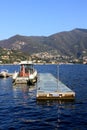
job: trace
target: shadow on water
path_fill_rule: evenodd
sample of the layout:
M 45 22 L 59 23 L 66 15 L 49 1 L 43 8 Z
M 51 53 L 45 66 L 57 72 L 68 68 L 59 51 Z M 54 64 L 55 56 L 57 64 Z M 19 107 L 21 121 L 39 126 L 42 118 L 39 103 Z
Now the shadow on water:
M 55 99 L 57 100 L 37 100 L 37 104 L 40 105 L 45 105 L 52 104 L 50 105 L 57 104 L 61 104 L 59 105 L 63 104 L 65 105 L 66 104 L 74 104 L 75 102 L 75 100 L 59 100 Z

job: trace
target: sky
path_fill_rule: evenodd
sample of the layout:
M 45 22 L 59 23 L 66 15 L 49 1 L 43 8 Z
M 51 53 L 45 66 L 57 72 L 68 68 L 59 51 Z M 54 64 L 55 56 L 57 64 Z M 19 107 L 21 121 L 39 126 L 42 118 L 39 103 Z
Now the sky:
M 8 39 L 8 38 L 13 36 L 17 34 L 27 36 L 48 36 L 53 34 L 56 33 L 64 31 L 68 31 L 72 30 L 76 28 L 82 28 L 87 29 L 87 0 L 0 0 L 0 40 Z

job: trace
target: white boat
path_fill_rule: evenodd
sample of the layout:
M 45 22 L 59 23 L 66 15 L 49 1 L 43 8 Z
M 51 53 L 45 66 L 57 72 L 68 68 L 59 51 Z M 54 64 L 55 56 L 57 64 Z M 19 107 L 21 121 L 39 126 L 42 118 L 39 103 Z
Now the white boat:
M 13 81 L 13 83 L 19 84 L 17 83 L 21 84 L 24 83 L 30 84 L 34 84 L 37 80 L 37 72 L 34 68 L 34 66 L 32 62 L 33 61 L 21 61 L 20 66 L 20 71 L 19 72 L 15 72 L 12 77 Z
M 9 77 L 8 70 L 4 69 L 3 68 L 0 72 L 0 78 L 4 78 Z

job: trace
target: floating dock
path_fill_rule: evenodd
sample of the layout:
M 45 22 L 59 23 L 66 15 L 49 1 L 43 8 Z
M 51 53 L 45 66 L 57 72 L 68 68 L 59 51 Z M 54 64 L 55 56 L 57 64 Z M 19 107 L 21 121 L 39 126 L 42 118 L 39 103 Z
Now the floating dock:
M 75 99 L 75 92 L 74 92 L 64 84 L 53 76 L 52 74 L 48 73 L 40 73 L 38 74 L 37 87 L 37 94 L 36 96 L 37 100 L 52 99 L 63 99 L 61 100 L 69 99 L 67 100 L 71 99 L 71 100 Z

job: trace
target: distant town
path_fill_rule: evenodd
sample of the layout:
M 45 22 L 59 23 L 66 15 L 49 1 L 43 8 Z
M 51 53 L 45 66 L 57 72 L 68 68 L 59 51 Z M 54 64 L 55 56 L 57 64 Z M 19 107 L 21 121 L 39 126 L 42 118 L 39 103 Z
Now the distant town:
M 48 64 L 46 63 L 53 64 L 87 64 L 87 56 L 79 57 L 81 58 L 76 58 L 72 56 L 58 55 L 56 51 L 55 53 L 53 52 L 45 52 L 35 53 L 31 55 L 28 55 L 19 51 L 7 49 L 5 47 L 4 49 L 0 49 L 0 64 L 17 64 L 21 61 L 23 60 L 27 60 L 31 59 L 34 63 L 39 64 Z

